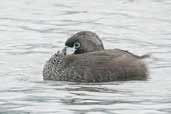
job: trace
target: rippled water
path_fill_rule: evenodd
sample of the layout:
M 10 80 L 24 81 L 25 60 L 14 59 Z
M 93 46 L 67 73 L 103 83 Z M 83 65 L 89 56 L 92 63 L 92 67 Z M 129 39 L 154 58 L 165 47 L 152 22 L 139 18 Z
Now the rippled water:
M 171 28 L 171 0 L 85 0 L 1 0 L 0 7 L 0 91 L 0 114 L 171 114 Z M 147 53 L 152 53 L 152 58 L 146 61 L 150 70 L 150 78 L 146 81 L 129 81 L 121 82 L 99 83 L 89 84 L 65 82 L 43 81 L 42 78 L 42 67 L 46 60 L 54 53 L 62 48 L 66 39 L 74 33 L 82 30 L 90 30 L 96 32 L 104 42 L 105 48 L 120 48 L 128 50 L 139 55 Z

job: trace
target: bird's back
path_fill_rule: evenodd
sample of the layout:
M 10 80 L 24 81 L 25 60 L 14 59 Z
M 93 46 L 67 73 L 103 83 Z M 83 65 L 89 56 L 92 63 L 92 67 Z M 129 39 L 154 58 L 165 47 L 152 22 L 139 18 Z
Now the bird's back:
M 107 81 L 124 80 L 142 79 L 146 79 L 147 77 L 147 69 L 145 65 L 141 60 L 141 56 L 137 56 L 129 52 L 122 50 L 118 49 L 114 49 L 112 50 L 107 50 L 92 52 L 82 54 L 70 55 L 64 57 L 64 68 L 66 73 L 65 77 L 66 81 L 70 81 L 87 82 L 103 82 Z

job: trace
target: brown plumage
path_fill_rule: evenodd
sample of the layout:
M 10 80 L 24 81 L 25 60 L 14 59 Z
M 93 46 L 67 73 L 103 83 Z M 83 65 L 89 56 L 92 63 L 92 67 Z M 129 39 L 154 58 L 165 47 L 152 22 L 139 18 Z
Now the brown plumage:
M 99 41 L 97 45 L 89 45 L 89 47 L 98 46 L 102 46 L 90 51 L 89 50 L 82 52 L 78 52 L 78 47 L 74 53 L 74 54 L 69 55 L 65 55 L 65 52 L 57 53 L 51 57 L 44 67 L 43 74 L 44 79 L 47 80 L 69 81 L 84 82 L 102 82 L 113 81 L 134 80 L 142 80 L 147 79 L 148 72 L 147 68 L 142 59 L 148 56 L 138 56 L 124 50 L 116 49 L 104 50 L 103 45 L 101 41 L 98 37 L 93 37 L 92 39 L 94 38 Z M 73 36 L 66 41 L 66 45 L 67 43 L 71 44 L 66 46 L 74 47 L 74 43 L 78 42 L 81 44 L 79 48 L 83 45 L 85 41 L 88 36 L 88 41 L 85 42 L 91 42 L 91 36 L 92 35 L 97 35 L 91 32 L 85 31 L 83 32 L 79 32 L 79 33 L 84 33 L 84 34 L 84 38 L 81 37 L 80 40 L 77 32 L 76 37 L 76 38 L 73 37 Z M 87 36 L 85 32 L 87 34 L 92 34 Z M 76 41 L 73 41 L 73 39 L 77 39 Z M 83 40 L 81 39 L 85 39 L 82 43 Z

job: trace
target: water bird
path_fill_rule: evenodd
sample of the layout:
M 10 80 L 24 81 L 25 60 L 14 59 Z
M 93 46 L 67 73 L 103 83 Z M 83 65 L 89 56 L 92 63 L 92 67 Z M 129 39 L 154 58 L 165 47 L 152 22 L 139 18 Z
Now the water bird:
M 136 80 L 143 80 L 147 79 L 148 74 L 148 70 L 146 65 L 142 59 L 146 58 L 150 56 L 148 54 L 140 56 L 134 54 L 125 50 L 119 49 L 105 49 L 101 40 L 97 34 L 93 32 L 89 31 L 82 31 L 75 34 L 66 40 L 64 48 L 56 53 L 48 60 L 44 66 L 43 71 L 43 79 L 46 80 L 64 81 L 81 82 L 104 82 L 115 81 Z

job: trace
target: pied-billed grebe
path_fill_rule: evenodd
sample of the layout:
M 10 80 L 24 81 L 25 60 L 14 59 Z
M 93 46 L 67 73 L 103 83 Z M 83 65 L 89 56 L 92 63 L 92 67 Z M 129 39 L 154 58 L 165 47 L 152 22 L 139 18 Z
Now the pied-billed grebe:
M 142 56 L 138 56 L 131 53 L 127 51 L 119 49 L 104 49 L 103 43 L 102 42 L 98 36 L 94 33 L 89 31 L 83 31 L 75 34 L 71 37 L 65 42 L 65 47 L 62 52 L 59 52 L 53 55 L 47 62 L 44 67 L 43 72 L 43 79 L 46 80 L 68 81 L 83 82 L 104 82 L 113 81 L 134 80 L 139 80 L 146 79 L 148 74 L 148 71 L 146 66 L 142 59 L 146 57 L 146 55 Z M 72 54 L 68 54 L 68 48 L 72 48 L 73 53 Z

